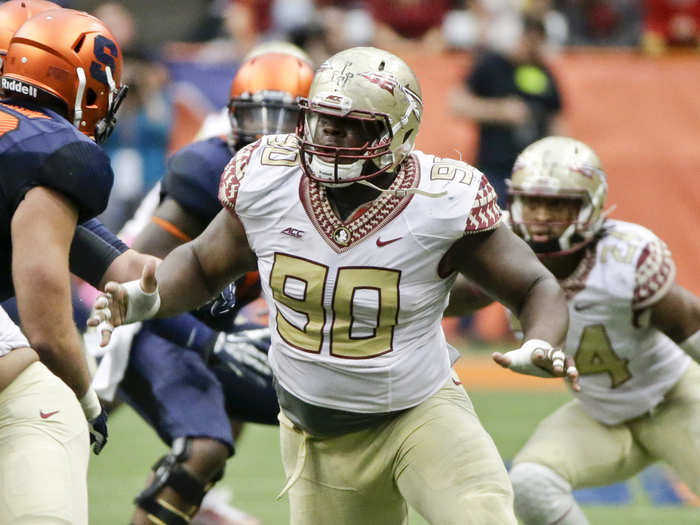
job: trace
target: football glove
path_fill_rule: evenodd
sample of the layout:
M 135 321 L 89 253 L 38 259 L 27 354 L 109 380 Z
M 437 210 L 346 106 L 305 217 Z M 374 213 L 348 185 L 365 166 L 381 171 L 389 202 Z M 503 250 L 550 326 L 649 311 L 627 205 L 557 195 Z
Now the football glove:
M 93 452 L 98 455 L 104 447 L 107 441 L 108 436 L 107 421 L 107 414 L 104 408 L 102 408 L 101 412 L 95 419 L 88 421 L 90 436 L 90 444 L 91 442 Z
M 79 400 L 82 408 L 87 420 L 90 434 L 90 441 L 93 451 L 96 455 L 100 453 L 106 443 L 108 434 L 107 427 L 107 414 L 105 410 L 101 405 L 99 400 L 94 390 L 90 387 L 85 395 Z

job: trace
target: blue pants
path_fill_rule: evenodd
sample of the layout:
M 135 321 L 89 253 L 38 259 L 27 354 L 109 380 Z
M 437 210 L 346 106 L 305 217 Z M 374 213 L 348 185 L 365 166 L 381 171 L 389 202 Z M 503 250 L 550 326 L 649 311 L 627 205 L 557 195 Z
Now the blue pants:
M 234 447 L 229 418 L 267 424 L 277 424 L 278 406 L 271 375 L 267 376 L 244 361 L 237 362 L 235 356 L 228 356 L 228 362 L 214 358 L 210 364 L 206 364 L 199 353 L 182 347 L 150 331 L 147 324 L 136 336 L 132 345 L 128 367 L 119 388 L 119 396 L 137 411 L 169 446 L 174 439 L 181 437 L 195 437 L 215 439 L 227 445 L 233 454 Z

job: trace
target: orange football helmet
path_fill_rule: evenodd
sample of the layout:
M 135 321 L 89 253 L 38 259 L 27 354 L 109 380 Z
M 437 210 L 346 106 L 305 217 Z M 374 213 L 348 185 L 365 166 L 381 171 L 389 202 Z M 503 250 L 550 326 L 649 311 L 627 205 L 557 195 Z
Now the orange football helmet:
M 12 37 L 18 28 L 27 20 L 38 13 L 50 9 L 60 9 L 61 6 L 53 2 L 46 0 L 10 0 L 0 5 L 0 74 L 2 71 L 2 64 L 3 58 L 6 54 Z
M 17 30 L 12 38 L 7 52 L 1 86 L 7 96 L 16 96 L 31 100 L 36 104 L 49 107 L 61 113 L 81 131 L 99 143 L 105 141 L 116 123 L 115 114 L 127 91 L 127 87 L 121 84 L 122 65 L 123 57 L 119 47 L 111 33 L 100 20 L 86 13 L 69 9 L 58 9 L 40 13 L 27 21 Z
M 230 91 L 230 101 L 228 106 L 232 132 L 232 142 L 236 145 L 253 142 L 263 135 L 293 132 L 296 126 L 300 110 L 296 99 L 307 96 L 314 74 L 313 69 L 306 61 L 287 53 L 271 52 L 251 57 L 242 64 L 234 78 Z

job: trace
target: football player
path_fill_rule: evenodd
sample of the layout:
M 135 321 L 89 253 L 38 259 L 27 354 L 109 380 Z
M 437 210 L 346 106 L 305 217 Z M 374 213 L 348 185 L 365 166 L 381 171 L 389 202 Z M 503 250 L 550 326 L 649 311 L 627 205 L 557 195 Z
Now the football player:
M 93 218 L 105 208 L 113 176 L 106 155 L 96 143 L 105 140 L 115 123 L 115 113 L 126 90 L 120 83 L 122 57 L 115 39 L 99 20 L 85 13 L 48 6 L 49 2 L 8 2 L 0 6 L 0 48 L 4 50 L 1 85 L 4 97 L 0 101 L 0 194 L 2 241 L 0 300 L 16 296 L 23 332 L 0 309 L 0 471 L 8 482 L 0 484 L 0 522 L 29 522 L 87 523 L 86 478 L 90 439 L 97 454 L 107 439 L 106 416 L 91 388 L 79 337 L 72 318 L 69 270 L 99 288 L 114 275 L 138 274 L 145 258 L 130 250 Z
M 127 365 L 117 395 L 134 408 L 173 450 L 153 467 L 155 472 L 148 486 L 136 499 L 137 506 L 131 522 L 137 525 L 157 519 L 170 525 L 176 525 L 195 513 L 206 492 L 221 475 L 226 461 L 233 451 L 240 420 L 276 425 L 279 410 L 266 354 L 269 343 L 268 331 L 258 326 L 234 326 L 234 320 L 241 307 L 259 295 L 260 288 L 257 271 L 242 278 L 220 298 L 195 313 L 205 324 L 189 314 L 166 320 L 148 321 L 137 331 L 119 333 L 119 344 L 130 346 Z M 257 54 L 239 66 L 231 86 L 229 109 L 230 123 L 228 136 L 218 136 L 195 142 L 175 153 L 168 162 L 168 170 L 162 181 L 160 203 L 148 222 L 131 245 L 140 251 L 162 257 L 203 231 L 222 208 L 217 196 L 221 174 L 236 151 L 266 135 L 293 132 L 299 117 L 298 98 L 307 95 L 314 74 L 307 62 L 285 51 Z M 112 358 L 110 351 L 98 370 L 98 379 Z
M 595 152 L 584 143 L 567 137 L 547 137 L 528 146 L 515 161 L 509 187 L 510 225 L 531 247 L 559 280 L 567 295 L 570 322 L 564 351 L 574 359 L 580 374 L 581 389 L 573 399 L 542 421 L 515 459 L 510 474 L 515 493 L 515 508 L 520 520 L 529 525 L 581 525 L 589 523 L 572 496 L 573 489 L 609 484 L 629 478 L 654 461 L 665 460 L 696 494 L 700 494 L 700 368 L 695 361 L 700 360 L 700 301 L 675 281 L 675 265 L 668 249 L 661 239 L 640 225 L 607 218 L 604 209 L 607 191 L 606 175 Z
M 112 326 L 157 315 L 167 316 L 199 305 L 231 280 L 257 267 L 269 309 L 272 343 L 269 354 L 280 406 L 281 445 L 293 524 L 404 523 L 408 502 L 431 523 L 457 522 L 515 524 L 510 484 L 501 457 L 478 419 L 464 390 L 453 381 L 448 347 L 439 321 L 458 271 L 469 275 L 522 316 L 527 343 L 495 359 L 521 372 L 545 376 L 568 376 L 576 385 L 576 370 L 556 347 L 564 341 L 568 317 L 562 288 L 523 242 L 502 223 L 495 193 L 482 174 L 467 164 L 412 150 L 423 110 L 418 79 L 400 58 L 375 48 L 352 48 L 332 56 L 316 71 L 296 134 L 266 136 L 239 151 L 226 167 L 218 193 L 224 208 L 198 237 L 172 251 L 158 268 L 157 288 L 154 268 L 149 266 L 139 282 L 107 285 L 110 295 L 98 298 L 90 325 L 99 325 L 106 343 Z

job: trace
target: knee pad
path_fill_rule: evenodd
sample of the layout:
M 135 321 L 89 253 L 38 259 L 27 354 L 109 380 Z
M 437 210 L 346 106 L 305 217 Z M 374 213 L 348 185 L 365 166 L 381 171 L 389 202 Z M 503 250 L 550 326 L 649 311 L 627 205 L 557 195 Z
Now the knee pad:
M 192 442 L 190 438 L 179 438 L 174 440 L 171 452 L 158 460 L 152 468 L 154 475 L 152 482 L 135 498 L 134 503 L 159 522 L 168 525 L 187 525 L 194 514 L 199 507 L 207 491 L 218 481 L 223 477 L 223 469 L 208 483 L 203 483 L 187 471 L 181 464 L 191 456 Z M 182 511 L 158 496 L 159 492 L 166 486 L 170 487 L 191 507 L 188 513 Z
M 527 525 L 565 525 L 585 525 L 589 523 L 574 500 L 571 486 L 566 480 L 549 468 L 535 463 L 518 463 L 512 467 L 509 473 L 514 492 L 514 505 L 517 516 Z

